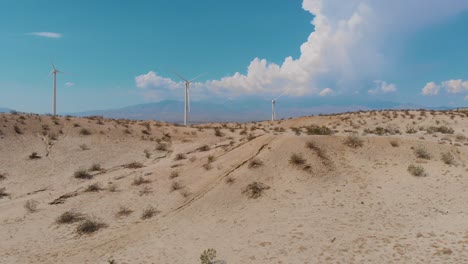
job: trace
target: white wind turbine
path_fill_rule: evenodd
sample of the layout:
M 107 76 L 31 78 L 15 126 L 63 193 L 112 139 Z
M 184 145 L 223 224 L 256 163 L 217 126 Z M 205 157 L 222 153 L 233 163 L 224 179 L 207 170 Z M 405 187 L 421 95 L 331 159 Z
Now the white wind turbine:
M 56 69 L 53 63 L 52 64 L 52 70 L 48 77 L 50 77 L 52 74 L 54 78 L 53 85 L 54 90 L 53 103 L 53 114 L 55 117 L 56 113 L 56 77 L 57 73 L 65 73 Z
M 276 113 L 275 109 L 276 105 L 276 100 L 278 99 L 286 93 L 290 88 L 289 88 L 285 90 L 281 93 L 281 94 L 272 100 L 272 121 L 275 121 L 276 119 Z
M 201 74 L 196 77 L 192 79 L 188 80 L 176 72 L 174 71 L 172 71 L 172 72 L 185 82 L 185 98 L 184 117 L 184 125 L 187 126 L 188 112 L 190 112 L 190 83 L 205 74 L 206 73 Z

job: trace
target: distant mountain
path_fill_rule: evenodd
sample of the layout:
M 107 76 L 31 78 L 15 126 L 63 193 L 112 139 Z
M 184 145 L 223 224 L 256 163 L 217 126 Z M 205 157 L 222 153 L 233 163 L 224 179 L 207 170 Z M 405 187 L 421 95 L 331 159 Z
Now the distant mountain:
M 404 109 L 423 109 L 446 110 L 453 109 L 453 107 L 442 107 L 432 108 L 408 103 L 404 104 L 387 101 L 355 101 L 350 103 L 349 98 L 333 98 L 329 99 L 319 98 L 286 98 L 276 103 L 277 118 L 285 118 L 311 115 L 363 110 Z M 190 123 L 225 122 L 245 122 L 252 121 L 267 120 L 271 118 L 271 101 L 260 99 L 250 98 L 239 100 L 229 100 L 222 102 L 195 101 L 191 102 Z M 81 116 L 89 116 L 93 115 L 102 116 L 109 118 L 123 118 L 141 120 L 146 120 L 151 119 L 176 123 L 183 123 L 183 116 L 184 102 L 169 100 L 159 102 L 135 105 L 115 109 L 91 111 L 76 113 L 72 113 L 72 115 Z
M 0 113 L 10 112 L 11 110 L 12 109 L 0 107 Z

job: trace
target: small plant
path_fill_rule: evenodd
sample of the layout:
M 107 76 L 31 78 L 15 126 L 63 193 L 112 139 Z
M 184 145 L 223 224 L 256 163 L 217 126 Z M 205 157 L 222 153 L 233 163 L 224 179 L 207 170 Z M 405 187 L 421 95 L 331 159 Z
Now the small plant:
M 231 185 L 232 184 L 235 182 L 235 179 L 231 177 L 227 177 L 225 181 L 226 183 Z
M 178 182 L 173 182 L 171 186 L 171 191 L 174 191 L 182 189 L 182 185 Z
M 149 150 L 145 149 L 144 151 L 145 157 L 149 159 L 151 156 L 151 154 Z
M 200 257 L 201 264 L 213 264 L 215 260 L 217 253 L 215 249 L 209 248 L 211 249 L 204 250 Z
M 143 164 L 139 162 L 132 162 L 130 163 L 129 163 L 125 165 L 124 164 L 124 168 L 131 169 L 135 169 L 142 168 L 143 166 Z
M 56 223 L 59 224 L 68 224 L 80 221 L 84 219 L 84 215 L 78 212 L 70 210 L 71 211 L 67 211 L 62 214 L 56 219 Z
M 399 147 L 399 142 L 396 140 L 391 140 L 390 143 L 392 147 Z
M 412 164 L 408 166 L 408 169 L 407 169 L 410 174 L 414 176 L 426 176 L 425 169 L 421 166 Z
M 85 192 L 97 192 L 103 190 L 99 184 L 100 183 L 92 183 L 94 184 L 90 184 L 85 190 Z
M 0 199 L 4 197 L 8 197 L 9 195 L 10 194 L 6 193 L 6 188 L 0 188 Z
M 107 189 L 108 189 L 108 191 L 112 192 L 116 192 L 117 190 L 117 185 L 115 184 L 110 184 Z
M 212 169 L 212 165 L 209 163 L 205 163 L 207 164 L 203 164 L 202 167 L 206 170 L 211 170 Z
M 186 155 L 182 153 L 178 153 L 175 157 L 174 160 L 176 161 L 186 159 Z
M 76 231 L 79 235 L 88 234 L 90 234 L 98 231 L 98 230 L 107 226 L 106 224 L 96 219 L 92 219 L 88 218 L 89 219 L 86 219 L 81 223 L 77 226 Z
M 82 151 L 89 150 L 90 149 L 86 144 L 82 144 L 79 146 Z
M 215 157 L 213 155 L 209 155 L 207 158 L 207 162 L 210 163 L 214 162 L 215 161 Z
M 29 158 L 30 160 L 39 159 L 42 157 L 40 156 L 39 156 L 37 152 L 32 152 L 29 156 Z
M 260 160 L 256 158 L 252 159 L 249 163 L 248 168 L 257 168 L 263 165 L 263 162 Z
M 140 197 L 141 196 L 151 194 L 152 192 L 152 191 L 151 187 L 147 186 L 143 187 L 139 192 Z
M 37 210 L 38 202 L 34 200 L 27 200 L 25 204 L 24 203 L 24 208 L 30 213 L 36 212 Z
M 117 217 L 124 217 L 129 216 L 132 212 L 133 214 L 133 210 L 129 209 L 129 208 L 124 206 L 120 206 L 119 210 L 116 214 Z
M 100 164 L 96 163 L 95 163 L 91 165 L 89 169 L 89 171 L 101 171 L 103 170 Z
M 344 139 L 344 144 L 352 148 L 355 148 L 362 147 L 364 142 L 363 141 L 363 140 L 358 137 L 358 136 L 354 134 L 352 135 L 347 136 L 345 140 Z
M 448 152 L 445 152 L 441 154 L 441 158 L 444 163 L 448 165 L 455 165 L 455 159 L 452 153 Z
M 14 128 L 15 132 L 20 135 L 24 133 L 22 131 L 21 128 L 19 126 L 15 125 Z
M 291 164 L 296 165 L 301 165 L 305 164 L 306 160 L 303 158 L 301 154 L 299 154 L 293 153 L 290 158 L 289 161 Z
M 148 206 L 143 212 L 141 218 L 142 219 L 144 220 L 147 219 L 151 218 L 157 214 L 160 213 L 160 212 L 151 206 Z
M 424 148 L 424 147 L 420 146 L 414 149 L 414 154 L 415 152 L 416 157 L 429 160 L 431 157 L 430 153 Z
M 179 172 L 175 171 L 172 171 L 169 177 L 171 179 L 173 179 L 179 177 Z
M 199 148 L 197 149 L 202 152 L 209 151 L 210 149 L 211 148 L 207 145 L 204 145 Z
M 320 126 L 322 127 L 315 125 L 310 125 L 312 126 L 305 127 L 306 131 L 306 134 L 311 135 L 329 135 L 333 134 L 333 131 L 329 128 L 325 126 Z
M 139 186 L 143 184 L 147 184 L 150 183 L 150 180 L 144 178 L 140 176 L 136 178 L 135 178 L 132 183 L 132 185 L 137 186 Z
M 249 198 L 256 199 L 262 196 L 264 191 L 270 188 L 269 186 L 259 182 L 254 182 L 250 184 L 243 190 L 243 193 L 247 195 Z
M 82 128 L 79 133 L 80 135 L 84 135 L 85 136 L 90 135 L 92 134 L 90 130 L 85 128 Z
M 167 151 L 167 145 L 163 143 L 158 143 L 157 147 L 156 145 L 156 150 L 161 151 Z
M 7 179 L 6 178 L 6 174 L 4 173 L 0 173 L 0 181 L 3 180 Z
M 217 137 L 221 137 L 225 135 L 219 130 L 221 129 L 218 128 L 214 128 L 215 136 Z
M 75 178 L 80 179 L 92 179 L 93 177 L 94 176 L 89 173 L 89 172 L 84 169 L 80 169 L 77 171 L 75 171 L 74 176 Z

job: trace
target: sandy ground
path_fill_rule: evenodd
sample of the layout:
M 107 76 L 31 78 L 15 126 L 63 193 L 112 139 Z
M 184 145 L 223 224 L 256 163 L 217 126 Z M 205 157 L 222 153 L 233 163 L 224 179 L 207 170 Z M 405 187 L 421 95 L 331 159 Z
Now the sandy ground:
M 200 256 L 205 249 L 216 249 L 218 263 L 468 263 L 468 130 L 468 113 L 455 112 L 403 111 L 376 111 L 324 116 L 305 117 L 272 122 L 212 124 L 184 127 L 153 121 L 108 120 L 97 117 L 91 118 L 57 117 L 20 114 L 0 114 L 0 190 L 0 249 L 0 263 L 137 263 L 200 263 Z M 79 234 L 76 229 L 83 221 L 58 225 L 57 218 L 70 209 L 105 225 L 91 234 Z M 250 198 L 245 188 L 254 181 L 266 187 L 258 198 Z M 73 176 L 76 171 L 88 169 L 98 163 L 103 170 L 89 172 L 93 179 L 78 179 Z M 306 128 L 314 125 L 329 127 L 333 135 L 312 135 Z M 413 176 L 407 171 L 410 164 L 424 167 L 426 176 Z M 358 134 L 363 146 L 353 147 L 344 143 L 351 134 Z M 150 206 L 157 212 L 153 217 L 143 219 L 142 214 Z M 303 164 L 291 164 L 292 153 L 303 157 Z M 414 152 L 423 148 L 429 155 L 428 159 L 418 157 Z M 128 216 L 116 216 L 121 207 L 131 209 Z M 85 190 L 94 182 L 101 188 L 93 193 Z M 125 168 L 131 162 L 141 163 L 141 168 Z M 446 164 L 441 154 L 454 158 Z M 30 159 L 31 152 L 37 152 L 39 159 Z M 139 186 L 134 183 L 141 177 L 144 181 Z M 25 208 L 27 202 L 37 205 Z

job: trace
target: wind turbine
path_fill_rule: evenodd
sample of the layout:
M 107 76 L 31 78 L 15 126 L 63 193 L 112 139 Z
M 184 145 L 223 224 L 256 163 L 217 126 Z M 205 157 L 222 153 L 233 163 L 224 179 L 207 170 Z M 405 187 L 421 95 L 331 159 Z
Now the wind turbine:
M 172 72 L 185 82 L 185 98 L 184 117 L 184 125 L 187 126 L 188 112 L 190 112 L 190 83 L 195 80 L 207 73 L 203 73 L 192 79 L 188 80 L 176 72 L 174 71 L 170 71 Z
M 54 90 L 53 103 L 53 114 L 55 117 L 56 113 L 56 77 L 57 73 L 65 73 L 56 69 L 53 63 L 51 63 L 52 65 L 52 70 L 48 77 L 50 77 L 52 74 L 54 77 L 53 86 Z
M 272 100 L 272 121 L 275 121 L 276 119 L 276 113 L 275 109 L 276 105 L 276 100 L 278 99 L 286 93 L 290 88 L 288 88 L 285 90 L 278 96 Z

